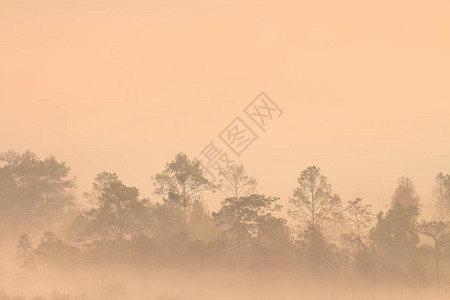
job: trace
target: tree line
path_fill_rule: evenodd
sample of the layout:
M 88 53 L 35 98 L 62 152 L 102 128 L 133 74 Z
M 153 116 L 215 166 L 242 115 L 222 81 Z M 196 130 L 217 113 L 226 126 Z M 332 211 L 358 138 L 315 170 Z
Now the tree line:
M 162 196 L 162 202 L 141 198 L 138 188 L 125 185 L 115 173 L 102 172 L 95 177 L 91 191 L 82 194 L 90 206 L 82 206 L 76 198 L 76 180 L 71 176 L 69 167 L 52 156 L 41 160 L 32 152 L 19 153 L 10 151 L 0 155 L 0 225 L 1 243 L 12 238 L 17 240 L 14 262 L 25 271 L 53 267 L 106 266 L 126 266 L 146 269 L 172 266 L 221 267 L 234 267 L 260 271 L 276 269 L 294 269 L 306 274 L 364 279 L 369 281 L 393 280 L 417 284 L 447 282 L 450 272 L 450 175 L 437 174 L 433 191 L 437 218 L 425 221 L 420 218 L 421 201 L 412 181 L 405 177 L 400 178 L 391 198 L 389 210 L 375 214 L 371 205 L 360 198 L 345 201 L 336 193 L 318 167 L 312 166 L 301 171 L 287 206 L 284 210 L 277 197 L 257 193 L 257 182 L 242 165 L 234 164 L 221 171 L 221 181 L 217 184 L 210 182 L 205 176 L 199 161 L 181 152 L 159 173 L 152 177 L 156 194 Z M 218 211 L 210 212 L 205 204 L 204 191 L 219 191 L 225 195 Z M 40 241 L 33 243 L 32 237 L 41 233 Z

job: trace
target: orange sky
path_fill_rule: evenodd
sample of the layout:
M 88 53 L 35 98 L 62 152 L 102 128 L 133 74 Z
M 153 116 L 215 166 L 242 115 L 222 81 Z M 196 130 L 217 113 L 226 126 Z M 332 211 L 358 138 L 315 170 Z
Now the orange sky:
M 103 170 L 117 172 L 126 184 L 138 186 L 144 196 L 150 196 L 153 189 L 150 178 L 180 151 L 196 156 L 261 91 L 265 91 L 284 111 L 283 116 L 273 121 L 266 132 L 245 151 L 240 161 L 258 178 L 260 192 L 282 197 L 284 203 L 295 186 L 299 173 L 309 165 L 319 165 L 338 194 L 346 201 L 360 196 L 381 209 L 388 203 L 399 176 L 409 176 L 416 185 L 425 207 L 429 206 L 434 177 L 439 172 L 450 173 L 450 1 L 443 1 L 250 1 L 68 1 L 35 1 L 1 0 L 0 8 L 0 151 L 30 149 L 42 157 L 52 154 L 70 165 L 82 191 L 88 190 L 95 175 Z M 215 196 L 207 201 L 214 210 L 220 197 Z

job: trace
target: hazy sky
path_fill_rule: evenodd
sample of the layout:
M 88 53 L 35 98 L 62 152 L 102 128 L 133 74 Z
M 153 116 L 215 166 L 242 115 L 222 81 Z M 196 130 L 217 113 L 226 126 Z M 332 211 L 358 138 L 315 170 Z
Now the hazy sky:
M 429 205 L 434 178 L 438 172 L 450 173 L 450 4 L 449 0 L 415 1 L 206 1 L 83 1 L 0 1 L 0 153 L 9 149 L 34 151 L 42 158 L 51 154 L 70 165 L 82 191 L 89 189 L 94 176 L 101 171 L 116 171 L 125 184 L 138 186 L 145 197 L 154 190 L 150 178 L 179 152 L 196 155 L 263 90 L 285 111 L 282 116 L 270 123 L 266 132 L 246 150 L 240 161 L 257 177 L 260 192 L 281 197 L 285 203 L 301 171 L 310 165 L 318 165 L 345 202 L 359 196 L 373 203 L 380 209 L 386 207 L 399 176 L 409 176 L 415 184 L 425 206 Z M 215 196 L 207 201 L 214 210 L 220 197 Z

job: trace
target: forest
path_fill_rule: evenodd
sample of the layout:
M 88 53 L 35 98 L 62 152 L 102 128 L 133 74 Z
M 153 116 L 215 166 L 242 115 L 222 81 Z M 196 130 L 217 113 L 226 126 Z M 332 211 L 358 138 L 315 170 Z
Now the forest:
M 64 288 L 86 274 L 101 278 L 119 274 L 142 279 L 150 273 L 154 285 L 158 286 L 158 278 L 166 276 L 176 286 L 178 274 L 185 281 L 201 279 L 207 285 L 214 285 L 209 280 L 218 274 L 230 274 L 223 278 L 253 278 L 258 284 L 288 281 L 305 283 L 304 292 L 308 289 L 319 290 L 326 285 L 349 286 L 384 289 L 394 296 L 394 288 L 411 289 L 417 299 L 424 299 L 420 291 L 446 293 L 450 288 L 450 174 L 436 174 L 433 196 L 435 206 L 434 219 L 421 217 L 421 200 L 411 179 L 404 177 L 398 179 L 398 185 L 392 187 L 392 197 L 384 200 L 389 207 L 386 211 L 374 211 L 371 204 L 360 198 L 342 200 L 317 165 L 298 171 L 297 186 L 279 188 L 293 190 L 288 205 L 281 205 L 279 197 L 257 193 L 257 179 L 240 164 L 232 164 L 221 171 L 221 181 L 212 183 L 205 176 L 200 161 L 181 152 L 159 172 L 148 179 L 153 183 L 155 196 L 161 197 L 162 201 L 141 197 L 138 188 L 124 184 L 116 173 L 103 172 L 96 176 L 89 191 L 82 191 L 82 200 L 77 197 L 77 182 L 68 165 L 52 156 L 40 158 L 30 151 L 22 153 L 10 151 L 0 155 L 0 299 L 123 299 L 134 292 L 118 279 L 107 283 L 100 278 L 95 292 L 81 287 L 77 292 Z M 208 209 L 206 192 L 220 193 L 223 197 L 220 208 L 213 212 Z M 166 292 L 153 295 L 154 299 L 186 299 L 168 288 Z M 49 288 L 33 288 L 30 295 L 26 290 L 40 278 L 55 284 Z M 264 299 L 257 296 L 245 297 L 239 292 L 243 299 Z M 187 299 L 214 299 L 207 296 L 185 298 Z M 134 296 L 129 299 L 153 299 L 145 296 Z M 238 299 L 231 295 L 219 299 Z

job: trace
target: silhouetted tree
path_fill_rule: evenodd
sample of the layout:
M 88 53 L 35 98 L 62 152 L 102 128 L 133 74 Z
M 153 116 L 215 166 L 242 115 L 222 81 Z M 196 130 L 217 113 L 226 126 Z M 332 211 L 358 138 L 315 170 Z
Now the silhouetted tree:
M 258 245 L 261 241 L 261 237 L 263 233 L 269 230 L 270 226 L 276 224 L 274 213 L 280 210 L 282 206 L 275 203 L 280 199 L 275 197 L 270 197 L 258 194 L 252 194 L 252 195 L 236 198 L 226 198 L 222 203 L 221 209 L 217 213 L 213 213 L 214 218 L 237 243 L 238 251 L 240 249 L 244 241 L 255 241 Z
M 450 175 L 444 175 L 440 172 L 435 179 L 435 185 L 433 189 L 433 197 L 435 201 L 435 207 L 438 214 L 439 220 L 443 221 L 448 219 L 448 215 L 450 211 Z
M 264 249 L 268 250 L 266 255 L 263 259 L 267 259 L 268 254 L 273 257 L 278 257 L 278 260 L 288 261 L 289 263 L 290 257 L 295 249 L 294 249 L 292 241 L 290 229 L 287 225 L 287 220 L 280 217 L 270 216 L 264 220 L 260 229 L 260 237 L 257 245 Z M 263 261 L 260 263 L 264 263 Z
M 433 239 L 434 243 L 435 251 L 435 255 L 436 277 L 439 285 L 439 280 L 440 276 L 439 271 L 439 260 L 440 256 L 439 253 L 440 243 L 443 238 L 449 234 L 449 229 L 450 229 L 448 224 L 442 221 L 423 221 L 417 225 L 418 230 L 420 233 Z
M 203 174 L 200 163 L 197 159 L 190 160 L 185 153 L 179 153 L 172 162 L 167 164 L 165 169 L 160 173 L 156 174 L 153 179 L 156 187 L 155 194 L 165 196 L 164 200 L 169 203 L 182 207 L 187 213 L 194 201 L 199 199 L 202 191 L 207 190 L 213 190 L 214 186 Z
M 420 198 L 417 194 L 414 185 L 410 179 L 406 177 L 401 177 L 398 181 L 398 186 L 394 192 L 392 199 L 391 205 L 394 206 L 396 202 L 400 204 L 406 208 L 411 205 L 418 207 L 419 205 Z
M 320 231 L 326 230 L 328 225 L 333 221 L 340 216 L 341 201 L 339 196 L 333 193 L 331 186 L 327 183 L 327 178 L 320 173 L 320 169 L 314 166 L 312 166 L 303 171 L 298 179 L 299 187 L 295 188 L 293 193 L 293 197 L 289 199 L 291 206 L 289 212 L 292 217 L 305 225 L 306 228 L 314 228 Z
M 223 178 L 220 184 L 220 190 L 228 197 L 236 199 L 242 196 L 246 196 L 255 192 L 257 183 L 255 178 L 248 175 L 243 165 L 236 164 L 232 164 L 227 168 L 221 171 L 221 175 Z
M 245 215 L 246 205 L 239 199 L 231 198 L 227 198 L 222 201 L 220 210 L 212 214 L 213 218 L 230 239 L 230 240 L 235 242 L 237 251 L 240 252 L 244 242 L 248 242 L 251 240 L 251 236 L 249 226 L 246 221 L 246 213 Z
M 347 275 L 349 274 L 349 270 L 351 259 L 353 255 L 354 241 L 355 241 L 354 236 L 346 232 L 342 232 L 340 236 L 340 247 L 338 251 L 338 255 L 340 260 L 344 265 L 344 268 Z
M 250 229 L 252 233 L 256 238 L 257 242 L 260 243 L 262 233 L 267 230 L 270 225 L 275 223 L 270 223 L 275 219 L 274 213 L 281 210 L 282 206 L 275 203 L 280 199 L 275 197 L 270 197 L 263 195 L 257 194 L 253 194 L 239 199 L 247 206 L 244 210 L 245 216 L 245 221 L 250 225 Z
M 129 239 L 143 232 L 149 225 L 150 220 L 149 207 L 149 201 L 146 199 L 139 199 L 139 192 L 137 188 L 125 186 L 119 179 L 115 173 L 110 173 L 104 172 L 96 176 L 93 186 L 93 190 L 90 194 L 86 193 L 84 194 L 96 207 L 85 213 L 91 222 L 91 233 L 100 235 L 99 237 L 103 239 Z
M 374 216 L 371 210 L 371 205 L 367 205 L 362 204 L 362 199 L 358 198 L 352 201 L 348 201 L 348 206 L 344 209 L 347 214 L 347 218 L 352 226 L 354 230 L 356 235 L 357 251 L 357 255 L 359 255 L 363 246 L 364 246 L 364 242 L 363 242 L 367 235 L 367 231 L 372 221 Z
M 17 249 L 16 253 L 15 260 L 19 265 L 21 268 L 25 269 L 29 269 L 34 267 L 35 262 L 36 258 L 35 255 L 35 251 L 31 242 L 26 234 L 21 234 L 18 241 L 17 242 Z
M 52 156 L 48 157 L 44 160 L 39 160 L 34 153 L 27 151 L 22 154 L 13 151 L 9 151 L 0 155 L 0 162 L 4 162 L 4 166 L 0 168 L 0 185 L 1 189 L 0 196 L 0 217 L 3 221 L 3 227 L 7 221 L 18 225 L 33 224 L 34 226 L 39 225 L 48 228 L 53 225 L 70 209 L 74 207 L 74 198 L 73 191 L 75 187 L 75 179 L 69 177 L 70 168 L 66 166 L 64 162 L 60 163 Z
M 406 274 L 408 269 L 415 263 L 415 257 L 419 238 L 416 224 L 416 220 L 419 213 L 418 207 L 414 205 L 405 207 L 397 201 L 393 206 L 384 217 L 381 211 L 377 216 L 377 223 L 370 233 L 370 237 L 388 265 L 399 268 L 402 272 Z

